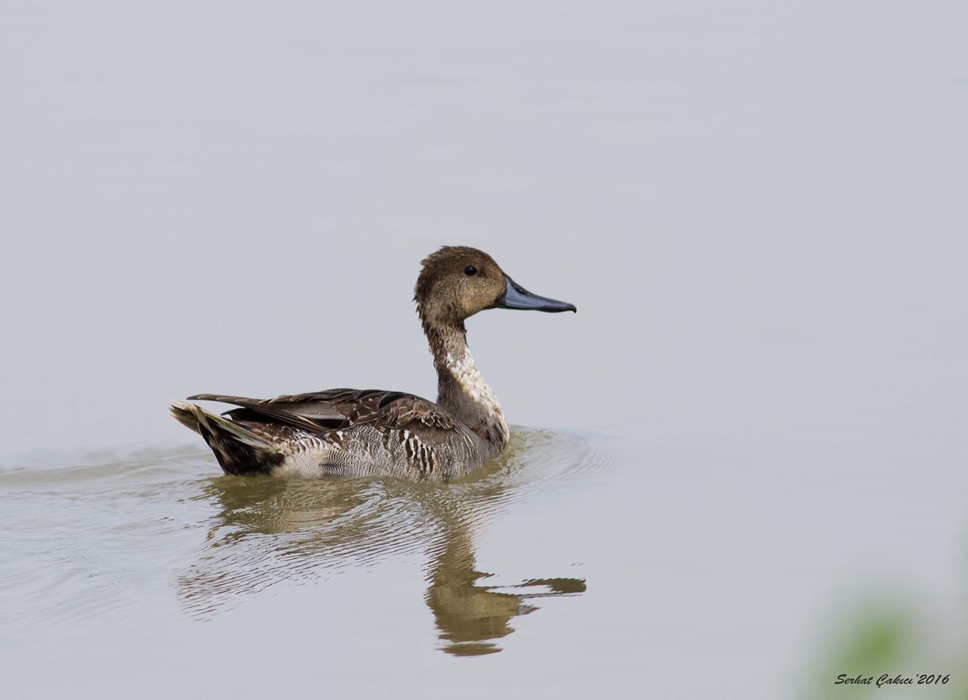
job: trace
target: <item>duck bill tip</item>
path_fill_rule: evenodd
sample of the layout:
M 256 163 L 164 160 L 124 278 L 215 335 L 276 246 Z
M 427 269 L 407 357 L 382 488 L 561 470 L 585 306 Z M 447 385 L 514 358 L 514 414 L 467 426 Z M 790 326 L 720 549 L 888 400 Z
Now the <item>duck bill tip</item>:
M 570 303 L 539 296 L 530 292 L 512 280 L 509 276 L 505 276 L 506 280 L 506 291 L 495 303 L 495 307 L 516 310 L 532 310 L 553 313 L 569 311 L 577 313 L 577 307 Z

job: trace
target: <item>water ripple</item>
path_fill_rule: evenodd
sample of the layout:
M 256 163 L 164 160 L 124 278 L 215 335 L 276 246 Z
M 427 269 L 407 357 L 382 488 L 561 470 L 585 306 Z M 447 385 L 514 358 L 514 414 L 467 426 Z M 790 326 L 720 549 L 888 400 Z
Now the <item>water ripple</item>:
M 0 466 L 0 523 L 7 535 L 0 547 L 0 589 L 17 604 L 0 607 L 0 623 L 8 629 L 39 622 L 111 617 L 132 603 L 132 591 L 169 586 L 173 570 L 180 607 L 192 617 L 206 619 L 280 583 L 306 583 L 354 567 L 371 567 L 390 558 L 416 557 L 425 564 L 428 585 L 425 600 L 433 613 L 445 652 L 463 655 L 497 652 L 495 640 L 510 633 L 509 619 L 535 609 L 531 601 L 542 597 L 581 594 L 586 584 L 580 579 L 533 579 L 501 588 L 479 584 L 487 575 L 474 570 L 473 534 L 510 506 L 577 483 L 587 485 L 608 472 L 611 462 L 604 451 L 592 448 L 584 437 L 515 427 L 508 449 L 501 457 L 465 479 L 445 485 L 382 478 L 299 480 L 214 476 L 212 455 L 203 450 L 146 451 L 65 465 L 53 460 L 40 464 Z

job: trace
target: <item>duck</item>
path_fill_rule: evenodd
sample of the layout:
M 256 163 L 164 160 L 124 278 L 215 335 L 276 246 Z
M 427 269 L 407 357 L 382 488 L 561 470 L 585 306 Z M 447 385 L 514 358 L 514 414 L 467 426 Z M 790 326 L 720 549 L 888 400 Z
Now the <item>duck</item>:
M 499 401 L 478 370 L 468 345 L 465 320 L 486 309 L 530 310 L 553 313 L 578 310 L 573 304 L 535 295 L 514 281 L 487 253 L 470 246 L 444 246 L 424 259 L 414 290 L 416 310 L 431 351 L 438 379 L 438 394 L 436 403 L 405 392 L 341 388 L 263 399 L 202 393 L 171 402 L 169 410 L 173 418 L 202 437 L 227 475 L 317 478 L 332 476 L 391 476 L 430 481 L 447 481 L 462 477 L 503 452 L 511 433 Z M 192 401 L 217 402 L 235 407 L 219 415 L 210 411 Z

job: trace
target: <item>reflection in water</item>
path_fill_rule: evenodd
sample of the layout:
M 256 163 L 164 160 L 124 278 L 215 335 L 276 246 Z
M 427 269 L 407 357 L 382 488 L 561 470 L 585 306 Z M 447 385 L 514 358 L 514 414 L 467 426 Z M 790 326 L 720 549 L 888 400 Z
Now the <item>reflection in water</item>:
M 536 610 L 529 602 L 541 597 L 581 594 L 585 589 L 584 580 L 568 578 L 530 579 L 513 586 L 485 586 L 479 582 L 492 575 L 476 570 L 473 548 L 473 530 L 508 502 L 522 496 L 526 486 L 565 478 L 584 461 L 589 451 L 579 438 L 540 431 L 517 429 L 504 455 L 463 481 L 442 486 L 390 479 L 320 480 L 294 480 L 223 477 L 209 481 L 201 497 L 214 503 L 219 511 L 200 559 L 178 582 L 185 607 L 193 614 L 206 617 L 239 600 L 240 594 L 257 592 L 281 581 L 306 581 L 343 568 L 370 564 L 382 558 L 416 551 L 430 554 L 425 601 L 433 613 L 445 651 L 457 655 L 479 655 L 501 650 L 493 641 L 512 633 L 511 618 Z
M 517 585 L 496 590 L 492 587 L 477 585 L 478 580 L 492 576 L 476 570 L 472 547 L 465 528 L 460 528 L 447 538 L 445 546 L 433 563 L 426 598 L 427 604 L 433 611 L 440 638 L 450 643 L 443 650 L 456 655 L 466 656 L 493 653 L 501 650 L 489 640 L 505 637 L 513 631 L 509 624 L 511 618 L 534 611 L 535 607 L 524 602 L 529 598 L 583 593 L 586 585 L 583 579 L 562 578 L 554 579 L 532 579 Z M 508 589 L 521 590 L 514 593 L 502 592 Z

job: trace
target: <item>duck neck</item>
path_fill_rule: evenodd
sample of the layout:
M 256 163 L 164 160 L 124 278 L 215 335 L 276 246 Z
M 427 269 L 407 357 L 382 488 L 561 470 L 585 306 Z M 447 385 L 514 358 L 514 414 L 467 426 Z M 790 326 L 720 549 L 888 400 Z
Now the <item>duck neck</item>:
M 443 407 L 464 423 L 483 439 L 496 447 L 496 452 L 502 450 L 509 437 L 509 430 L 497 398 L 479 371 L 469 349 L 463 324 L 439 327 L 425 322 L 424 330 L 429 342 L 438 376 L 438 405 Z

